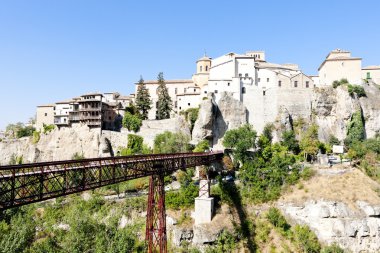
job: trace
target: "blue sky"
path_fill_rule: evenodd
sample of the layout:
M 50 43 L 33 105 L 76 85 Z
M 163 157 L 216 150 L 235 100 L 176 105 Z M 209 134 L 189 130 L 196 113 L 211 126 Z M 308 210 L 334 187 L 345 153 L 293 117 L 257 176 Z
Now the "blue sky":
M 363 65 L 380 65 L 380 27 L 379 19 L 380 1 L 321 0 L 317 1 L 277 1 L 273 0 L 261 1 L 200 1 L 196 0 L 188 1 L 123 1 L 67 0 L 63 1 L 39 0 L 1 0 L 0 5 L 0 130 L 10 123 L 25 121 L 35 115 L 36 106 L 63 100 L 92 91 L 118 91 L 123 94 L 129 94 L 135 89 L 133 84 L 141 75 L 147 80 L 156 78 L 158 72 L 163 71 L 166 79 L 190 78 L 195 70 L 195 61 L 206 51 L 211 58 L 230 52 L 242 53 L 249 50 L 265 50 L 268 61 L 279 63 L 298 63 L 306 74 L 317 74 L 318 67 L 330 50 L 337 48 L 350 50 L 354 56 L 363 57 Z

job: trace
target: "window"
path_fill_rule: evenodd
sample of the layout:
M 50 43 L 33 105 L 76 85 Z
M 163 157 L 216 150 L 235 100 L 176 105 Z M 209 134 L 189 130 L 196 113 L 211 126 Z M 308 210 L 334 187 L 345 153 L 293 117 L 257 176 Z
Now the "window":
M 217 91 L 216 89 L 214 93 L 218 93 L 218 89 Z
M 258 78 L 258 82 L 260 82 L 260 80 L 262 79 Z
M 269 78 L 267 78 L 267 82 L 269 82 Z
M 184 93 L 186 93 L 186 88 L 184 88 Z
M 175 101 L 175 108 L 177 108 L 177 101 Z
M 196 92 L 196 89 L 194 89 L 194 92 Z
M 45 113 L 45 116 L 47 116 L 47 113 Z
M 278 81 L 278 87 L 281 87 L 281 81 Z
M 243 74 L 239 73 L 239 77 L 242 77 L 242 75 Z
M 230 83 L 228 81 L 227 85 L 230 86 Z
M 309 81 L 306 81 L 306 88 L 309 88 Z
M 370 72 L 368 72 L 366 73 L 367 79 L 371 79 L 371 77 Z
M 206 71 L 208 71 L 208 66 L 204 67 L 206 68 Z
M 298 81 L 294 81 L 294 87 L 298 87 Z
M 207 94 L 207 91 L 204 91 L 205 94 Z
M 175 88 L 175 94 L 177 94 L 178 90 L 179 89 Z
M 188 103 L 188 106 L 190 106 L 190 103 Z
M 245 94 L 246 92 L 246 88 L 244 87 L 242 87 L 242 94 Z
M 200 66 L 200 72 L 202 72 L 202 66 Z
M 181 110 L 181 107 L 178 108 Z
M 263 90 L 263 96 L 265 96 L 266 92 L 267 91 Z
M 248 73 L 245 73 L 245 77 L 248 77 Z

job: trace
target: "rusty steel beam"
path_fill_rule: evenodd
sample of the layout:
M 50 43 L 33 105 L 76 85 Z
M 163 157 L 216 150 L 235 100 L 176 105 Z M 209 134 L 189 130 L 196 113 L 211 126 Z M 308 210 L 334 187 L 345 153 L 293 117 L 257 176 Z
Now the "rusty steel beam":
M 177 170 L 202 165 L 207 165 L 219 160 L 223 157 L 223 152 L 213 152 L 205 153 L 184 153 L 143 155 L 127 156 L 108 158 L 100 158 L 62 161 L 6 166 L 0 166 L 0 210 L 37 202 L 84 191 L 141 177 L 157 175 L 167 175 L 172 173 Z

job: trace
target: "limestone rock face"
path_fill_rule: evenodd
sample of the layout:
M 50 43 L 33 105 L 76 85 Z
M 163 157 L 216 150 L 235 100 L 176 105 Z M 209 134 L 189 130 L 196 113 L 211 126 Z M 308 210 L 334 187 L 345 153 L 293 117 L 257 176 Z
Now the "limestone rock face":
M 197 224 L 199 225 L 194 225 L 193 230 L 194 228 L 193 244 L 197 245 L 201 245 L 214 242 L 218 237 L 222 231 L 224 229 L 222 228 L 217 228 L 202 224 Z
M 192 134 L 192 143 L 195 144 L 205 139 L 210 140 L 212 140 L 213 134 L 213 126 L 215 119 L 215 114 L 216 106 L 213 102 L 213 100 L 209 98 L 210 99 L 204 100 L 202 101 L 199 112 L 198 117 L 194 125 L 193 131 Z
M 234 99 L 231 93 L 227 92 L 222 92 L 220 99 L 218 102 L 215 118 L 215 123 L 213 128 L 214 138 L 213 143 L 216 149 L 222 149 L 223 147 L 222 143 L 222 139 L 226 131 L 237 128 L 247 123 L 247 112 L 246 108 L 241 101 Z
M 38 143 L 34 144 L 31 137 L 27 137 L 15 140 L 7 140 L 0 143 L 0 155 L 1 159 L 0 164 L 5 165 L 9 164 L 12 155 L 22 156 L 24 163 L 51 161 L 67 160 L 71 159 L 75 153 L 82 154 L 86 158 L 105 157 L 109 157 L 116 154 L 117 150 L 121 147 L 126 147 L 128 140 L 128 134 L 132 133 L 142 136 L 146 144 L 153 146 L 155 136 L 165 131 L 180 132 L 190 136 L 190 132 L 189 127 L 185 120 L 181 117 L 178 117 L 170 119 L 153 121 L 144 121 L 139 133 L 129 132 L 124 129 L 120 132 L 108 131 L 102 131 L 99 129 L 91 129 L 86 126 L 78 126 L 67 128 L 56 129 L 48 134 L 42 134 Z
M 351 97 L 348 92 L 346 87 L 339 86 L 335 89 L 331 87 L 317 88 L 313 94 L 312 105 L 313 116 L 315 117 L 315 121 L 319 126 L 319 138 L 324 141 L 328 140 L 330 135 L 336 136 L 339 140 L 343 140 L 346 136 L 347 126 L 351 118 L 353 113 L 359 110 L 363 111 L 363 117 L 365 120 L 365 126 L 366 134 L 368 138 L 374 137 L 380 130 L 380 104 L 378 101 L 380 95 L 380 91 L 378 87 L 372 84 L 367 86 L 365 83 L 364 88 L 367 95 L 368 96 L 359 98 Z
M 202 140 L 206 139 L 212 141 L 214 149 L 223 149 L 222 140 L 224 133 L 228 130 L 240 127 L 242 125 L 247 123 L 247 110 L 241 101 L 235 100 L 230 92 L 222 92 L 219 100 L 217 104 L 210 95 L 207 100 L 204 100 L 201 104 L 197 121 L 195 123 L 192 136 L 192 142 L 195 144 Z
M 279 207 L 287 217 L 292 221 L 301 224 L 306 224 L 314 231 L 320 240 L 328 244 L 336 243 L 344 249 L 354 252 L 380 252 L 380 206 L 374 206 L 361 200 L 356 203 L 357 208 L 354 210 L 342 202 L 328 201 L 321 200 L 316 202 L 312 200 L 301 205 L 289 204 L 279 204 Z
M 172 231 L 172 243 L 176 246 L 180 246 L 182 242 L 190 242 L 193 240 L 194 234 L 192 229 L 181 228 L 177 227 L 173 227 Z

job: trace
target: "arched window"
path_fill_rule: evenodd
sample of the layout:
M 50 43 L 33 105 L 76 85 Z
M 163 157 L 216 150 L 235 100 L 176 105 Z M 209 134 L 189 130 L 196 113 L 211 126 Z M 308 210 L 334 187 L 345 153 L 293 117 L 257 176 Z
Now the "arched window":
M 246 92 L 246 88 L 244 87 L 242 87 L 242 94 L 245 94 Z
M 202 72 L 202 66 L 200 66 L 200 72 Z
M 206 66 L 206 71 L 208 71 L 208 66 Z

